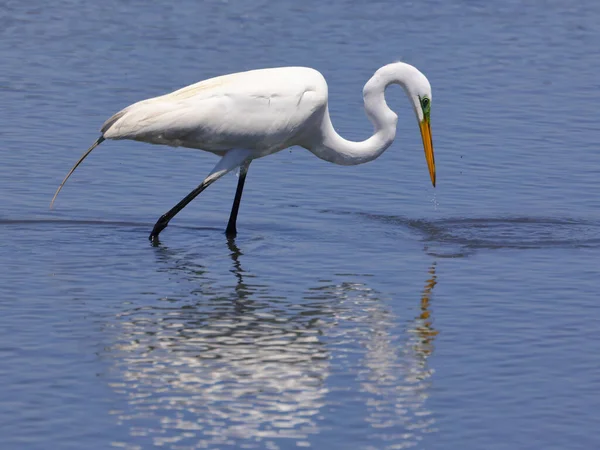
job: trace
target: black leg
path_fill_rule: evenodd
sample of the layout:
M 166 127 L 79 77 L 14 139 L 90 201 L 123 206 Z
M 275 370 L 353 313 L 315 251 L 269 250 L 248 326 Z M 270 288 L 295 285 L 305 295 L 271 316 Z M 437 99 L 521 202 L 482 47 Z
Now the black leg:
M 241 166 L 237 188 L 228 224 L 226 230 L 226 237 L 235 237 L 237 233 L 236 224 L 238 212 L 247 173 L 250 164 L 249 162 Z
M 159 233 L 166 228 L 170 220 L 184 208 L 189 203 L 211 184 L 220 177 L 208 177 L 195 189 L 170 210 L 159 218 L 154 227 L 149 237 L 150 240 L 154 243 L 158 242 Z

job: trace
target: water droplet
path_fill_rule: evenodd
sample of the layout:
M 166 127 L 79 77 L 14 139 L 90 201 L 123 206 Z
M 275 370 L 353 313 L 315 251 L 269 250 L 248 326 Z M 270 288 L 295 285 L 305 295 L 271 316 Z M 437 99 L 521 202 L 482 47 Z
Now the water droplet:
M 438 209 L 439 202 L 437 201 L 436 194 L 437 193 L 433 192 L 433 196 L 431 200 L 430 201 L 432 202 L 434 206 L 434 210 L 437 211 Z

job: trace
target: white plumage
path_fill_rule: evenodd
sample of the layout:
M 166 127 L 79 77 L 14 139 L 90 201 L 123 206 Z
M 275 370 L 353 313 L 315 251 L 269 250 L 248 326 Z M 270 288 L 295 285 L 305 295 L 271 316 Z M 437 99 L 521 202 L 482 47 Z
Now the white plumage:
M 304 147 L 320 158 L 337 164 L 352 165 L 364 163 L 375 159 L 389 147 L 395 138 L 397 115 L 388 108 L 383 95 L 388 84 L 396 83 L 404 88 L 419 121 L 431 179 L 435 187 L 435 168 L 430 130 L 431 87 L 426 77 L 413 66 L 399 62 L 382 67 L 366 84 L 363 91 L 366 112 L 375 129 L 374 135 L 362 142 L 349 142 L 337 134 L 331 122 L 328 110 L 328 89 L 324 77 L 315 69 L 300 67 L 268 68 L 226 75 L 199 82 L 168 94 L 135 103 L 117 113 L 105 122 L 101 129 L 102 135 L 71 169 L 57 190 L 52 203 L 70 175 L 95 147 L 106 139 L 131 139 L 149 143 L 200 149 L 219 155 L 221 159 L 206 179 L 182 201 L 159 219 L 150 237 L 154 241 L 176 214 L 209 185 L 228 172 L 240 166 L 241 175 L 232 212 L 227 230 L 227 235 L 235 235 L 237 212 L 246 174 L 251 161 L 295 145 Z
M 101 129 L 106 139 L 133 139 L 151 143 L 202 149 L 221 155 L 228 150 L 235 148 L 253 149 L 253 156 L 258 157 L 295 145 L 301 145 L 301 133 L 314 128 L 327 105 L 327 85 L 321 74 L 312 68 L 285 68 L 265 69 L 227 75 L 200 82 L 166 95 L 135 103 L 111 117 Z

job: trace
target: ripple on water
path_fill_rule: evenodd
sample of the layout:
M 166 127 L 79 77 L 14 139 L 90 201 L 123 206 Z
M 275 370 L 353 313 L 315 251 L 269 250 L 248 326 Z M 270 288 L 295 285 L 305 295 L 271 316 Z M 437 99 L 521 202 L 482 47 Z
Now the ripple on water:
M 578 219 L 549 218 L 539 217 L 506 217 L 472 218 L 414 219 L 398 216 L 381 215 L 365 213 L 354 213 L 334 212 L 338 214 L 355 214 L 369 220 L 391 226 L 395 226 L 418 233 L 431 255 L 442 257 L 459 257 L 468 255 L 478 250 L 507 249 L 587 248 L 600 248 L 600 223 Z

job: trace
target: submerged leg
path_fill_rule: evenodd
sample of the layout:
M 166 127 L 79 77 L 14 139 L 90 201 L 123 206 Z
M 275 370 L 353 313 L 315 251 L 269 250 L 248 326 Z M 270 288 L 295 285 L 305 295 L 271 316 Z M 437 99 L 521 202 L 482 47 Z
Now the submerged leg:
M 250 162 L 248 162 L 241 166 L 237 188 L 228 224 L 226 230 L 226 237 L 235 237 L 237 233 L 236 224 L 239 207 L 242 196 L 244 185 Z
M 209 186 L 214 182 L 230 171 L 244 164 L 250 157 L 250 152 L 243 150 L 231 150 L 225 154 L 213 170 L 196 189 L 191 192 L 176 205 L 166 213 L 160 217 L 154 226 L 149 238 L 153 242 L 158 242 L 159 235 L 168 225 L 170 221 L 176 215 L 196 197 Z

